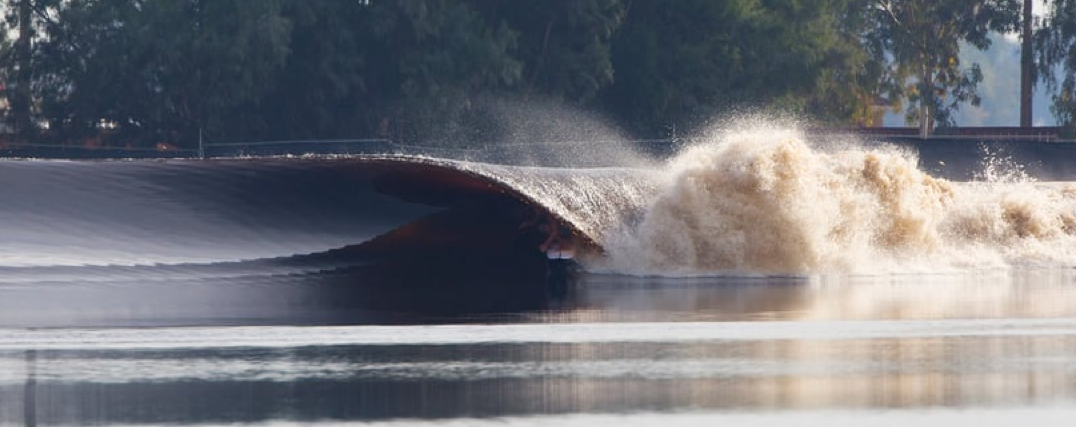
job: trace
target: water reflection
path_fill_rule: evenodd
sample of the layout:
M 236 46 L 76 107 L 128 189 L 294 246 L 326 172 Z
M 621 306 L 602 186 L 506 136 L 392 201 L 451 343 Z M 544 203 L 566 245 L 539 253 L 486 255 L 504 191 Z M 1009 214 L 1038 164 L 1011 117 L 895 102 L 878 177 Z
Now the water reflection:
M 158 268 L 168 273 L 151 280 L 123 269 L 104 280 L 59 279 L 48 282 L 17 282 L 10 277 L 0 278 L 0 327 L 130 327 L 224 325 L 415 324 L 474 322 L 580 322 L 988 318 L 1021 317 L 1063 317 L 1076 315 L 1076 270 L 1052 269 L 922 275 L 842 277 L 741 277 L 678 279 L 640 278 L 582 274 L 560 289 L 549 286 L 541 259 L 509 257 L 488 262 L 460 257 L 437 261 L 404 262 L 279 274 L 261 266 L 262 273 L 229 277 L 197 276 L 186 267 Z
M 36 350 L 29 350 L 25 353 L 27 372 L 23 397 L 23 411 L 24 425 L 28 427 L 32 427 L 37 425 L 37 406 L 36 357 Z
M 455 277 L 449 290 L 389 279 L 417 273 L 401 266 L 376 272 L 390 287 L 370 287 L 347 281 L 355 272 L 330 272 L 294 281 L 285 276 L 245 281 L 141 283 L 150 290 L 136 291 L 136 285 L 71 283 L 55 285 L 79 296 L 53 301 L 11 285 L 0 287 L 0 375 L 0 424 L 170 424 L 297 423 L 504 418 L 520 424 L 577 420 L 557 417 L 586 414 L 670 414 L 691 419 L 692 414 L 794 414 L 902 412 L 994 408 L 1072 408 L 1076 401 L 1076 283 L 1070 270 L 1040 270 L 921 276 L 734 278 L 667 280 L 583 275 L 561 295 L 551 295 L 541 281 L 494 287 L 496 277 Z M 8 308 L 36 322 L 53 318 L 52 328 L 23 328 Z M 88 316 L 78 301 L 101 301 Z M 105 308 L 126 314 L 105 316 Z
M 468 343 L 445 345 L 347 345 L 271 348 L 179 348 L 164 350 L 128 349 L 39 351 L 35 369 L 32 357 L 0 352 L 0 366 L 9 374 L 17 358 L 27 371 L 17 380 L 7 373 L 0 380 L 3 401 L 23 400 L 25 423 L 67 424 L 225 423 L 285 420 L 299 421 L 520 416 L 550 414 L 704 410 L 720 411 L 871 409 L 920 409 L 936 407 L 1001 407 L 1069 403 L 1076 397 L 1076 367 L 1069 362 L 1076 347 L 1076 326 L 1041 335 L 918 337 L 855 339 L 751 339 L 672 342 Z M 572 325 L 547 325 L 546 329 L 533 329 L 535 341 L 567 331 Z M 262 329 L 256 332 L 277 339 L 303 330 Z M 875 329 L 882 331 L 894 326 L 883 321 Z M 19 415 L 11 413 L 0 419 L 8 423 Z M 365 327 L 350 327 L 358 338 Z M 140 340 L 153 341 L 151 330 Z M 411 334 L 429 333 L 416 326 Z M 788 323 L 793 336 L 797 323 Z
M 1076 272 L 1070 269 L 1030 269 L 922 275 L 834 276 L 769 278 L 736 278 L 662 279 L 594 276 L 584 278 L 571 297 L 573 308 L 562 313 L 543 313 L 539 318 L 545 321 L 760 320 L 905 319 L 1037 317 L 1063 317 L 1076 315 Z

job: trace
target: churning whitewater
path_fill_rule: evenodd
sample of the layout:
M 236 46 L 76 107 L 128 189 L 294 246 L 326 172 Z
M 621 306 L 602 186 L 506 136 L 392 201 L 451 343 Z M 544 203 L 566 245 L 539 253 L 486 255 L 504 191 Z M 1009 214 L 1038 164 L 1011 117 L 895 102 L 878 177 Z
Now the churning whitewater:
M 606 239 L 607 258 L 593 264 L 596 269 L 620 273 L 651 275 L 882 273 L 889 271 L 941 271 L 1018 266 L 1071 265 L 1076 253 L 1076 188 L 1070 183 L 1037 183 L 1014 172 L 1008 179 L 997 178 L 996 164 L 984 164 L 984 181 L 959 183 L 933 177 L 918 168 L 915 154 L 893 148 L 847 148 L 828 150 L 814 146 L 796 131 L 757 131 L 726 134 L 685 150 L 664 166 L 657 192 L 636 224 L 627 225 Z

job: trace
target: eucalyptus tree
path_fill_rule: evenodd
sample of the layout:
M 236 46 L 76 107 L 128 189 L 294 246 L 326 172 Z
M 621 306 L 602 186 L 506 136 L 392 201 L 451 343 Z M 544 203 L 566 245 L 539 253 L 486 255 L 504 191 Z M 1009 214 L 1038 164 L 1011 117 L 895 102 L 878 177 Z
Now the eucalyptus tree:
M 12 44 L 8 34 L 7 25 L 4 20 L 0 20 L 0 64 L 10 64 L 14 62 Z M 7 104 L 8 99 L 7 84 L 9 77 L 10 67 L 0 66 L 0 100 Z M 6 123 L 8 111 L 5 109 L 0 117 L 0 123 Z
M 1033 30 L 1034 18 L 1032 12 L 1032 6 L 1033 0 L 1023 0 L 1020 23 L 1021 55 L 1021 79 L 1020 102 L 1020 126 L 1027 128 L 1032 126 L 1032 110 L 1035 69 L 1033 41 L 1034 35 Z
M 976 105 L 980 103 L 977 86 L 982 80 L 982 72 L 977 64 L 963 65 L 958 57 L 962 42 L 984 51 L 990 47 L 989 33 L 993 31 L 1012 31 L 1019 21 L 1021 6 L 1020 0 L 865 0 L 862 11 L 866 24 L 864 38 L 874 53 L 876 60 L 886 65 L 895 82 L 904 83 L 899 95 L 910 101 L 906 113 L 906 122 L 911 123 L 918 122 L 921 136 L 926 138 L 937 125 L 948 126 L 954 125 L 951 113 L 965 103 Z
M 1043 24 L 1036 33 L 1036 51 L 1038 58 L 1038 75 L 1052 95 L 1051 111 L 1055 117 L 1071 136 L 1076 125 L 1076 0 L 1056 0 L 1050 2 Z
M 16 4 L 11 5 L 13 19 L 9 18 L 9 22 L 14 22 L 18 30 L 18 36 L 12 50 L 13 63 L 16 69 L 11 73 L 14 77 L 14 88 L 11 92 L 10 102 L 13 113 L 16 131 L 24 138 L 31 130 L 31 115 L 32 93 L 31 89 L 33 61 L 32 50 L 35 27 L 33 13 L 35 4 L 30 0 L 18 0 Z
M 16 35 L 15 42 L 5 50 L 0 74 L 7 78 L 5 90 L 9 101 L 14 125 L 20 139 L 24 140 L 33 136 L 35 127 L 32 119 L 35 95 L 34 86 L 37 49 L 44 27 L 53 22 L 55 10 L 64 0 L 2 0 L 5 7 L 5 28 L 2 28 L 6 38 L 8 30 L 13 30 Z

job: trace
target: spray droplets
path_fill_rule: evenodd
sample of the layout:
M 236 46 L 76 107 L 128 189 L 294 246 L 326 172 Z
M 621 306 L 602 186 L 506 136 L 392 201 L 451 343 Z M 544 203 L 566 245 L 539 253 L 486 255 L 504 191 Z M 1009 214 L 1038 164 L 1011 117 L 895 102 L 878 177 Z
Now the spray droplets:
M 989 182 L 958 184 L 930 176 L 917 168 L 917 158 L 896 150 L 854 148 L 826 151 L 810 145 L 802 134 L 782 129 L 730 133 L 688 149 L 669 163 L 661 188 L 638 224 L 609 239 L 607 269 L 628 273 L 675 275 L 726 273 L 800 274 L 835 272 L 870 272 L 995 267 L 1027 262 L 1066 263 L 1076 251 L 1076 198 L 1071 190 L 1048 185 L 1035 185 L 1018 174 L 1001 179 L 1001 171 L 1010 170 L 995 156 L 985 172 L 996 178 Z

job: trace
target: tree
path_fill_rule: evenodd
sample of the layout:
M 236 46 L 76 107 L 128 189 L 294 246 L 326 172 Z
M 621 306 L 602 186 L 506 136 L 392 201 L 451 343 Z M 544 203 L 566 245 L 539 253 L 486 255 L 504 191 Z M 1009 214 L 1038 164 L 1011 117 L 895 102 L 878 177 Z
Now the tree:
M 473 127 L 468 121 L 473 112 L 476 99 L 488 93 L 508 90 L 521 79 L 521 63 L 511 53 L 518 35 L 502 22 L 491 21 L 468 2 L 437 0 L 405 0 L 389 2 L 342 2 L 334 0 L 287 0 L 282 14 L 293 24 L 288 57 L 267 101 L 255 109 L 267 119 L 264 131 L 248 130 L 247 135 L 268 138 L 315 138 L 380 136 L 396 140 L 450 140 L 452 130 Z
M 878 60 L 879 56 L 872 54 L 877 47 L 865 44 L 863 35 L 866 27 L 856 1 L 831 1 L 827 10 L 817 17 L 813 32 L 805 32 L 800 38 L 815 40 L 820 60 L 814 81 L 805 85 L 804 92 L 800 96 L 806 98 L 806 116 L 826 124 L 841 126 L 853 125 L 864 126 L 878 126 L 876 111 L 878 107 L 893 98 L 896 86 L 884 63 Z
M 17 36 L 13 45 L 7 52 L 3 73 L 9 78 L 5 90 L 8 94 L 14 126 L 19 139 L 26 141 L 33 137 L 35 127 L 33 122 L 34 94 L 33 90 L 36 49 L 40 28 L 50 19 L 50 14 L 59 4 L 61 0 L 5 0 L 7 14 L 5 18 L 8 27 L 17 29 Z
M 445 123 L 455 123 L 468 112 L 473 98 L 489 91 L 508 90 L 521 79 L 521 62 L 511 55 L 518 35 L 500 20 L 494 25 L 468 3 L 446 0 L 404 0 L 389 2 L 346 2 L 320 0 L 64 0 L 51 12 L 54 18 L 42 31 L 46 37 L 36 47 L 35 68 L 43 113 L 58 139 L 76 139 L 99 133 L 102 126 L 114 127 L 115 138 L 146 144 L 165 142 L 190 146 L 204 134 L 210 141 L 382 135 L 396 139 L 431 139 Z
M 396 140 L 452 142 L 495 139 L 501 131 L 485 109 L 494 108 L 485 98 L 516 95 L 558 98 L 578 105 L 590 101 L 599 89 L 613 80 L 609 40 L 623 13 L 619 0 L 562 1 L 535 3 L 495 0 L 405 0 L 389 2 L 342 2 L 331 0 L 291 0 L 285 4 L 284 14 L 293 24 L 290 54 L 272 97 L 290 102 L 266 104 L 262 110 L 269 119 L 270 135 L 304 138 L 333 136 L 376 135 Z
M 30 0 L 22 0 L 15 6 L 19 33 L 13 51 L 17 68 L 15 72 L 15 87 L 11 101 L 15 122 L 16 133 L 25 138 L 31 128 L 31 112 L 32 46 L 34 34 L 34 26 L 32 20 L 32 5 Z
M 977 85 L 983 78 L 977 63 L 964 68 L 959 59 L 959 49 L 962 41 L 981 50 L 989 48 L 990 40 L 987 36 L 992 31 L 1009 31 L 1014 29 L 1020 15 L 1020 2 L 1016 0 L 866 0 L 862 10 L 868 26 L 864 35 L 867 45 L 872 46 L 876 61 L 885 64 L 896 82 L 906 82 L 900 94 L 910 101 L 906 114 L 906 122 L 918 122 L 921 136 L 927 138 L 936 126 L 953 126 L 951 112 L 964 103 L 979 105 Z
M 289 0 L 284 2 L 281 13 L 292 25 L 287 57 L 277 79 L 252 118 L 261 118 L 263 126 L 248 126 L 243 139 L 311 139 L 373 135 L 377 122 L 364 106 L 371 100 L 366 95 L 369 61 L 358 27 L 365 24 L 365 16 L 368 6 L 361 2 L 329 0 Z
M 1056 0 L 1051 2 L 1042 26 L 1035 34 L 1036 53 L 1038 57 L 1038 76 L 1046 85 L 1047 90 L 1052 94 L 1051 112 L 1071 136 L 1076 125 L 1076 0 Z
M 14 62 L 12 47 L 11 42 L 8 36 L 8 32 L 6 20 L 0 20 L 0 64 L 10 64 Z M 9 95 L 6 85 L 8 85 L 10 68 L 8 67 L 0 66 L 0 98 L 7 104 Z M 7 115 L 9 113 L 6 108 L 0 116 L 0 124 L 6 123 L 8 118 Z
M 41 45 L 42 57 L 38 69 L 42 76 L 46 100 L 42 106 L 47 117 L 55 128 L 69 135 L 96 132 L 102 121 L 117 126 L 123 135 L 146 143 L 165 142 L 191 145 L 204 133 L 215 139 L 226 139 L 242 133 L 236 131 L 251 123 L 242 112 L 264 100 L 264 95 L 275 80 L 288 52 L 289 23 L 280 16 L 281 0 L 193 0 L 181 2 L 166 0 L 69 0 L 58 10 L 56 23 L 48 28 L 48 40 Z
M 464 120 L 479 95 L 507 88 L 516 83 L 521 75 L 521 64 L 510 53 L 516 41 L 516 34 L 503 24 L 492 24 L 470 4 L 449 0 L 402 0 L 394 2 L 373 2 L 357 27 L 370 65 L 365 70 L 365 96 L 369 97 L 368 111 L 377 116 L 379 134 L 400 140 L 444 140 L 453 123 Z
M 667 134 L 673 127 L 688 128 L 707 121 L 715 115 L 744 105 L 791 110 L 828 121 L 847 122 L 874 99 L 854 91 L 867 86 L 866 57 L 859 46 L 858 35 L 847 32 L 842 21 L 849 1 L 831 0 L 814 2 L 741 0 L 722 1 L 684 0 L 673 2 L 654 0 L 636 0 L 630 3 L 624 23 L 614 39 L 613 56 L 616 80 L 603 94 L 605 103 L 638 132 L 656 136 Z
M 1020 26 L 1021 48 L 1021 81 L 1020 104 L 1020 126 L 1025 128 L 1032 127 L 1032 108 L 1034 81 L 1034 74 L 1033 29 L 1032 0 L 1023 0 Z
M 499 0 L 475 0 L 476 7 L 492 22 L 502 21 L 516 34 L 517 40 L 511 52 L 522 64 L 521 79 L 515 87 L 516 92 L 526 95 L 542 95 L 577 103 L 589 101 L 604 87 L 614 80 L 614 71 L 611 56 L 612 39 L 624 16 L 624 7 L 621 0 L 554 0 L 538 2 L 526 2 Z

